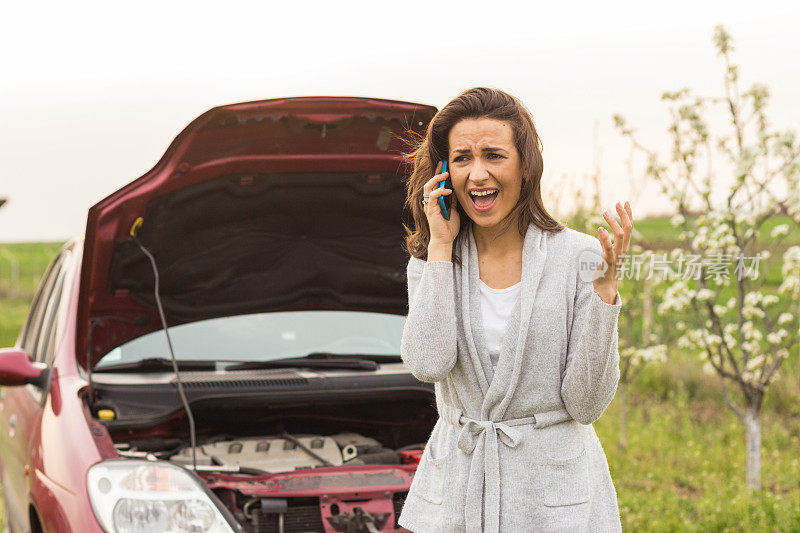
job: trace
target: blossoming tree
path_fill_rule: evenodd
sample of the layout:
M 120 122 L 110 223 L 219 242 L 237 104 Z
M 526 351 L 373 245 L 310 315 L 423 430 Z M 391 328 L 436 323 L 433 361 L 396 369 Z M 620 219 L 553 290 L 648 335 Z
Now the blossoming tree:
M 779 377 L 780 364 L 793 352 L 800 336 L 800 247 L 782 244 L 791 228 L 800 225 L 800 146 L 794 131 L 779 132 L 770 126 L 765 112 L 769 94 L 767 88 L 757 84 L 740 94 L 738 66 L 731 64 L 732 39 L 723 26 L 717 26 L 712 41 L 725 62 L 724 97 L 695 96 L 688 88 L 662 94 L 662 100 L 667 101 L 672 119 L 668 129 L 672 145 L 669 163 L 662 166 L 657 153 L 644 147 L 620 115 L 614 117 L 617 128 L 647 160 L 646 174 L 654 179 L 678 211 L 671 223 L 681 229 L 680 236 L 683 246 L 669 252 L 669 265 L 679 264 L 677 272 L 670 266 L 672 280 L 658 309 L 660 313 L 686 313 L 691 319 L 675 323 L 684 330 L 680 345 L 699 354 L 704 360 L 704 370 L 719 375 L 724 402 L 746 426 L 747 485 L 760 490 L 761 405 L 770 384 Z M 782 250 L 782 281 L 778 289 L 766 286 L 758 264 L 771 256 L 765 242 L 774 250 Z M 720 134 L 713 135 L 710 126 L 719 108 L 725 123 Z M 731 396 L 729 385 L 739 392 L 738 398 Z

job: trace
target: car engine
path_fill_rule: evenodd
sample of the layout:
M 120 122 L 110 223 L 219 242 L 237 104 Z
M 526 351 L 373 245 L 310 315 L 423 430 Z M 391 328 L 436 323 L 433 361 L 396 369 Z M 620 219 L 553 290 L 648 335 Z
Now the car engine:
M 263 474 L 321 467 L 363 464 L 400 464 L 400 458 L 397 452 L 383 447 L 377 440 L 350 431 L 327 436 L 309 434 L 293 435 L 285 432 L 277 436 L 252 437 L 234 440 L 223 440 L 206 443 L 196 448 L 197 465 L 229 467 L 224 471 Z M 192 451 L 190 447 L 184 447 L 168 459 L 186 466 L 192 465 Z

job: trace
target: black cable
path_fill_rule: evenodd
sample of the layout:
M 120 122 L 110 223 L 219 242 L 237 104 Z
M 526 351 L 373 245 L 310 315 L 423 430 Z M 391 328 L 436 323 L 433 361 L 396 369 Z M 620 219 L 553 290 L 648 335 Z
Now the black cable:
M 179 395 L 183 404 L 189 423 L 189 429 L 190 443 L 192 450 L 192 460 L 193 470 L 197 472 L 196 453 L 196 438 L 194 417 L 186 397 L 180 375 L 177 362 L 168 329 L 159 292 L 159 275 L 156 263 L 152 254 L 144 247 L 135 234 L 138 226 L 135 225 L 131 232 L 132 238 L 150 261 L 154 275 L 155 280 L 154 289 L 154 295 L 162 325 L 166 336 L 175 376 L 177 382 Z
M 331 462 L 317 454 L 307 447 L 298 439 L 292 435 L 284 431 L 280 435 L 285 439 L 290 440 L 303 450 L 314 458 L 322 462 L 324 466 L 334 466 Z

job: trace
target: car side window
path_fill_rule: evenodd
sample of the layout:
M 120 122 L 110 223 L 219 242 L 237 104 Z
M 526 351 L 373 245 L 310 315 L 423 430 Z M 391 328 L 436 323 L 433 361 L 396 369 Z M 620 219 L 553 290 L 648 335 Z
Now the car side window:
M 30 341 L 35 323 L 35 318 L 40 307 L 40 302 L 50 279 L 58 258 L 56 258 L 48 266 L 39 284 L 35 293 L 25 321 L 21 329 L 18 343 L 21 348 L 29 352 L 30 346 Z
M 32 356 L 34 356 L 34 352 L 48 304 L 50 296 L 64 258 L 64 254 L 59 254 L 51 263 L 46 272 L 40 284 L 34 299 L 21 335 L 20 346 Z
M 55 340 L 57 337 L 58 313 L 60 308 L 67 270 L 70 263 L 69 258 L 71 253 L 66 251 L 63 259 L 60 263 L 53 288 L 48 299 L 48 302 L 36 346 L 32 355 L 35 361 L 48 363 L 52 362 L 52 357 L 55 347 Z

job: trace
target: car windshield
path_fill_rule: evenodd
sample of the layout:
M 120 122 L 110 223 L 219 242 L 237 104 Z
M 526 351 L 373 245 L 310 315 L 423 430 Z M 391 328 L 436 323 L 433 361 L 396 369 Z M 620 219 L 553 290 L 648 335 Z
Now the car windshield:
M 177 360 L 238 361 L 267 361 L 304 356 L 312 352 L 327 352 L 339 354 L 362 354 L 399 355 L 401 338 L 406 317 L 392 314 L 349 311 L 292 311 L 262 313 L 216 318 L 174 326 L 168 328 Z M 116 348 L 101 358 L 96 367 L 136 362 L 150 358 L 171 358 L 164 330 L 159 330 L 134 339 Z

